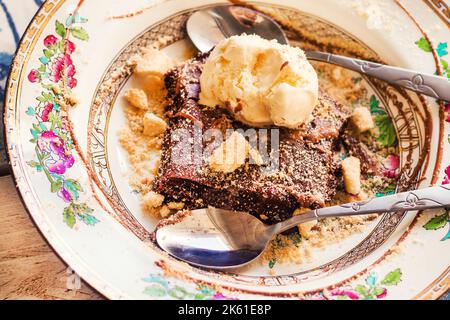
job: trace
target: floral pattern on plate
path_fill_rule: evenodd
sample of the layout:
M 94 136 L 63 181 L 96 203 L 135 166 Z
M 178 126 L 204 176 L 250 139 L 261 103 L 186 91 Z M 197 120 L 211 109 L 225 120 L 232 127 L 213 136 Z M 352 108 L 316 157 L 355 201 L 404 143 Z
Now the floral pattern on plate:
M 365 283 L 363 283 L 351 286 L 347 286 L 325 291 L 321 293 L 304 297 L 308 300 L 376 300 L 385 298 L 388 294 L 388 290 L 387 287 L 397 285 L 401 282 L 402 276 L 401 268 L 398 268 L 385 275 L 385 277 L 381 280 L 376 272 L 371 272 L 365 280 Z
M 427 230 L 438 230 L 444 228 L 448 223 L 449 227 L 449 231 L 442 239 L 442 241 L 449 240 L 450 238 L 450 210 L 444 211 L 444 213 L 437 215 L 429 220 L 423 227 Z M 444 75 L 450 79 L 450 70 L 449 63 L 444 57 L 448 55 L 448 46 L 447 42 L 440 42 L 437 47 L 436 51 L 440 59 L 441 64 L 444 71 Z M 425 38 L 420 38 L 416 43 L 419 48 L 426 52 L 431 53 L 433 49 L 430 44 Z M 450 165 L 444 169 L 444 178 L 442 184 L 446 185 L 450 184 Z M 445 120 L 450 123 L 450 103 L 448 102 L 444 103 Z M 450 135 L 448 141 L 450 144 Z
M 55 22 L 55 33 L 44 37 L 44 45 L 43 56 L 39 58 L 40 66 L 36 69 L 31 70 L 27 79 L 32 83 L 40 85 L 42 89 L 41 95 L 36 98 L 37 104 L 28 108 L 26 112 L 28 116 L 34 117 L 35 121 L 30 130 L 32 136 L 31 143 L 35 144 L 36 158 L 26 163 L 38 172 L 44 174 L 50 184 L 50 190 L 69 205 L 63 210 L 63 218 L 66 224 L 73 229 L 78 219 L 88 225 L 94 225 L 100 221 L 92 214 L 93 210 L 87 204 L 79 202 L 80 192 L 84 191 L 79 181 L 68 177 L 67 172 L 75 165 L 75 158 L 73 152 L 75 147 L 68 131 L 65 113 L 68 106 L 74 103 L 71 90 L 77 86 L 76 69 L 71 56 L 76 51 L 76 44 L 69 39 L 70 35 L 79 40 L 87 41 L 89 36 L 85 29 L 79 25 L 87 21 L 77 13 L 69 16 L 65 24 L 59 21 Z
M 147 284 L 143 293 L 153 298 L 165 299 L 188 300 L 239 300 L 235 298 L 231 298 L 212 288 L 210 286 L 198 284 L 191 288 L 187 288 L 185 284 L 181 285 L 178 285 L 167 279 L 169 278 L 158 275 L 151 275 L 143 279 Z

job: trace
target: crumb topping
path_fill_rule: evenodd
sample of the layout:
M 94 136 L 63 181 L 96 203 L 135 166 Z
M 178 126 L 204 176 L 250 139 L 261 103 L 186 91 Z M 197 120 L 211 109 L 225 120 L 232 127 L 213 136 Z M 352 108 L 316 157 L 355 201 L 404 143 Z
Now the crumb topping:
M 359 159 L 355 157 L 349 157 L 342 161 L 342 168 L 345 186 L 345 190 L 350 194 L 357 195 L 361 192 L 361 163 Z
M 147 110 L 149 102 L 148 101 L 147 95 L 144 90 L 135 88 L 134 88 L 127 90 L 124 96 L 127 101 L 133 106 L 140 109 L 145 110 Z
M 211 204 L 227 209 L 235 208 L 254 212 L 264 223 L 272 223 L 286 219 L 311 208 L 358 201 L 374 195 L 375 191 L 386 189 L 393 181 L 379 175 L 381 159 L 396 152 L 396 148 L 383 148 L 376 144 L 371 136 L 375 129 L 362 130 L 358 127 L 370 127 L 367 111 L 357 111 L 352 114 L 343 105 L 368 110 L 367 106 L 361 106 L 361 96 L 366 93 L 360 79 L 342 68 L 320 63 L 313 63 L 321 80 L 321 98 L 309 121 L 299 130 L 281 130 L 280 171 L 262 173 L 258 168 L 267 165 L 265 156 L 250 154 L 250 158 L 262 157 L 251 165 L 247 158 L 238 168 L 230 172 L 211 169 L 207 158 L 198 166 L 192 165 L 187 161 L 176 166 L 170 164 L 164 154 L 172 151 L 168 139 L 168 133 L 175 128 L 193 130 L 195 122 L 202 122 L 204 130 L 215 127 L 225 134 L 226 129 L 247 128 L 235 121 L 228 112 L 212 110 L 198 104 L 200 87 L 199 80 L 207 54 L 200 55 L 166 72 L 167 68 L 158 73 L 143 53 L 140 68 L 135 60 L 135 73 L 139 78 L 148 100 L 148 111 L 129 104 L 124 109 L 128 125 L 120 133 L 120 141 L 127 151 L 133 171 L 129 181 L 142 195 L 142 206 L 147 212 L 163 218 L 172 217 L 173 213 L 192 208 L 202 208 Z M 375 219 L 378 215 L 326 219 L 301 225 L 298 233 L 277 236 L 260 260 L 271 268 L 277 263 L 300 263 L 311 258 L 311 247 L 320 247 L 347 237 L 353 233 L 363 231 L 367 223 Z M 360 160 L 360 191 L 355 195 L 349 193 L 344 182 L 344 166 L 341 162 L 342 153 Z M 167 124 L 165 137 L 152 137 L 144 134 L 144 119 L 147 112 L 151 112 Z M 351 116 L 351 126 L 347 126 L 347 119 Z M 357 123 L 360 118 L 363 125 Z
M 352 122 L 360 132 L 365 132 L 369 130 L 374 128 L 375 126 L 372 116 L 368 108 L 363 107 L 359 107 L 354 109 L 353 113 L 351 118 Z

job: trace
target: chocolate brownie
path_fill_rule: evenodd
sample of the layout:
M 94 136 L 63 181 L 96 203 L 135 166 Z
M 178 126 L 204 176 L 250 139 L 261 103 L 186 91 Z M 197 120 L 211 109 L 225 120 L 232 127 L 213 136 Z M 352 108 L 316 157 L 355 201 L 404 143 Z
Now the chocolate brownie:
M 313 208 L 322 207 L 333 198 L 340 180 L 339 170 L 334 148 L 349 116 L 348 111 L 341 105 L 326 95 L 321 93 L 311 121 L 298 130 L 294 130 L 283 128 L 279 128 L 279 163 L 278 170 L 261 170 L 264 166 L 249 163 L 230 173 L 217 172 L 210 170 L 207 160 L 203 157 L 196 158 L 195 154 L 186 151 L 200 145 L 206 148 L 208 141 L 203 141 L 195 135 L 199 130 L 203 133 L 210 129 L 218 129 L 225 133 L 227 129 L 250 129 L 247 126 L 235 120 L 232 115 L 225 110 L 218 108 L 213 109 L 199 104 L 200 80 L 203 64 L 208 55 L 202 54 L 169 72 L 165 78 L 169 101 L 166 111 L 169 121 L 169 127 L 164 138 L 161 165 L 154 186 L 155 191 L 164 195 L 167 201 L 183 201 L 188 208 L 194 209 L 208 206 L 241 211 L 248 211 L 265 222 L 272 224 L 290 218 L 297 208 Z M 187 148 L 177 150 L 177 142 L 184 137 L 177 137 L 180 128 L 191 134 L 187 142 Z M 272 142 L 269 134 L 269 147 Z

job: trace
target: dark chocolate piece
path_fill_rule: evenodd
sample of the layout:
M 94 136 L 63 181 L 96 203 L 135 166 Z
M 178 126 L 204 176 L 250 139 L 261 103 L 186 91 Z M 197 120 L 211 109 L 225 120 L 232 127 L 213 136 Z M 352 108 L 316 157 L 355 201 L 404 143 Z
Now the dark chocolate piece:
M 347 133 L 343 135 L 342 139 L 344 146 L 348 151 L 350 155 L 360 159 L 361 163 L 361 172 L 364 174 L 377 174 L 379 171 L 379 166 L 375 156 L 365 144 L 358 139 L 351 135 Z

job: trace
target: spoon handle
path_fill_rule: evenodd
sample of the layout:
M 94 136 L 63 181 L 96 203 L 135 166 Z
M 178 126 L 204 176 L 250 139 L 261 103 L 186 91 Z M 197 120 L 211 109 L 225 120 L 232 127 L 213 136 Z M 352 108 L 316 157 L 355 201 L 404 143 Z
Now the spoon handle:
M 444 185 L 442 186 L 432 187 L 406 192 L 384 197 L 374 198 L 362 201 L 318 209 L 294 217 L 279 224 L 277 228 L 277 233 L 287 230 L 299 224 L 313 220 L 335 217 L 351 216 L 400 211 L 412 211 L 448 207 L 450 207 L 450 185 Z
M 350 58 L 338 55 L 322 52 L 308 51 L 306 54 L 308 59 L 330 63 L 370 76 L 383 80 L 391 84 L 399 86 L 434 98 L 439 100 L 450 101 L 450 82 L 447 78 L 434 75 L 421 73 L 419 72 L 386 65 L 358 59 Z

